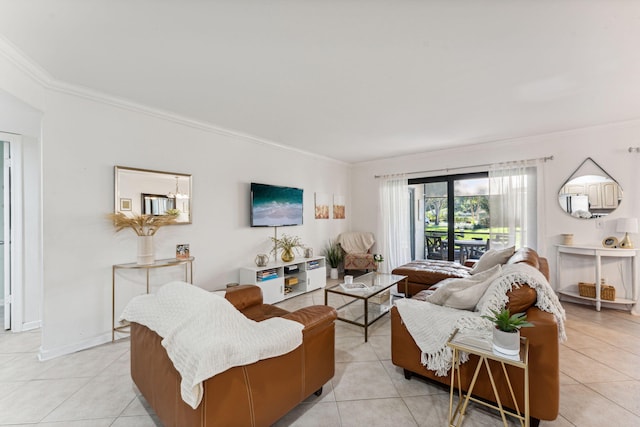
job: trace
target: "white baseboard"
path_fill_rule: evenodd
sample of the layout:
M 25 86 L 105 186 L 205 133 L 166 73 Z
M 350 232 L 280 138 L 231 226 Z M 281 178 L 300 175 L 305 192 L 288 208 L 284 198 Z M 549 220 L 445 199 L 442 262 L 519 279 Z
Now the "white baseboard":
M 23 324 L 22 327 L 22 331 L 27 331 L 37 329 L 41 327 L 42 325 L 41 321 L 39 320 L 35 321 L 29 322 Z
M 44 361 L 90 348 L 106 343 L 111 342 L 111 332 L 109 332 L 99 336 L 79 342 L 52 349 L 45 349 L 41 346 L 38 356 L 39 361 Z

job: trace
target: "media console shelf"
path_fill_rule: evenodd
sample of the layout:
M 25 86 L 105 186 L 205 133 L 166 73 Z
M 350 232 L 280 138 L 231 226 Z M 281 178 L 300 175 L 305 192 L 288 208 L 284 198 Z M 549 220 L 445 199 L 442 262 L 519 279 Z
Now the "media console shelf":
M 637 256 L 640 249 L 630 249 L 608 248 L 593 246 L 578 246 L 558 245 L 556 269 L 556 281 L 558 288 L 558 293 L 563 296 L 594 302 L 597 311 L 600 311 L 602 302 L 614 304 L 632 305 L 631 314 L 640 314 L 636 305 L 638 299 L 637 276 Z M 602 258 L 618 258 L 621 263 L 626 264 L 630 264 L 631 272 L 631 290 L 625 288 L 621 297 L 616 296 L 615 300 L 601 300 Z M 568 263 L 562 261 L 568 256 L 580 256 L 593 258 L 594 262 L 595 276 L 585 277 L 584 282 L 595 282 L 595 298 L 585 297 L 580 295 L 578 289 L 578 284 L 566 284 L 562 278 L 562 272 L 570 267 Z M 623 262 L 629 259 L 629 263 Z M 616 291 L 622 291 L 622 289 L 616 289 Z
M 326 263 L 324 257 L 301 258 L 290 262 L 271 262 L 266 266 L 262 267 L 252 266 L 240 268 L 240 284 L 253 284 L 261 287 L 265 304 L 271 304 L 311 291 L 326 287 Z

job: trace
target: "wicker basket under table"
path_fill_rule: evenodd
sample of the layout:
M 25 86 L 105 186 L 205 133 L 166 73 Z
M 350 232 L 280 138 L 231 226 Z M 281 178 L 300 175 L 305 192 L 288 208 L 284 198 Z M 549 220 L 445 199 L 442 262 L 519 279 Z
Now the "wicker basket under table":
M 579 282 L 578 285 L 579 291 L 579 295 L 583 297 L 596 298 L 596 287 L 594 283 Z M 601 300 L 615 301 L 615 294 L 615 287 L 610 285 L 603 284 L 601 287 L 601 292 L 600 296 Z

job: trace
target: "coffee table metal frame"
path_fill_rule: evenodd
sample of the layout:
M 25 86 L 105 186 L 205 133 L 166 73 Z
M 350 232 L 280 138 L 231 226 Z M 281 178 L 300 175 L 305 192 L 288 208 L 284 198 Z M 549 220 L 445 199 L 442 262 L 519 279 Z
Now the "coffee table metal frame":
M 371 286 L 370 290 L 362 291 L 363 290 L 350 291 L 344 290 L 339 284 L 325 289 L 325 305 L 328 305 L 328 297 L 329 293 L 350 297 L 352 300 L 336 308 L 338 315 L 337 319 L 364 328 L 365 343 L 368 341 L 368 327 L 381 318 L 391 309 L 391 304 L 378 304 L 368 301 L 373 297 L 383 292 L 404 280 L 405 289 L 407 288 L 408 276 L 371 272 L 353 279 L 354 283 L 364 283 Z M 363 318 L 363 323 L 340 316 L 338 311 L 358 301 L 363 301 L 364 305 L 364 314 L 356 319 Z M 380 307 L 380 313 L 374 318 L 369 321 L 369 313 L 370 303 Z
M 482 405 L 498 410 L 501 416 L 504 426 L 508 426 L 506 415 L 514 417 L 520 421 L 521 426 L 526 427 L 530 426 L 529 407 L 529 372 L 528 368 L 529 342 L 526 337 L 521 337 L 520 352 L 518 356 L 511 356 L 499 354 L 493 351 L 491 341 L 479 344 L 478 340 L 473 337 L 459 337 L 457 328 L 452 334 L 447 344 L 453 351 L 450 391 L 449 410 L 449 425 L 458 427 L 462 424 L 468 404 L 470 400 Z M 498 394 L 495 380 L 489 365 L 490 360 L 500 363 L 515 409 L 515 413 L 504 408 Z M 489 377 L 497 405 L 473 397 L 472 393 L 479 373 L 484 364 Z M 477 355 L 479 359 L 473 376 L 467 392 L 463 393 L 461 386 L 460 373 L 460 352 Z M 521 412 L 516 400 L 511 382 L 505 364 L 524 369 L 524 411 Z M 456 375 L 459 400 L 455 410 L 453 410 L 453 399 L 456 387 L 455 383 Z

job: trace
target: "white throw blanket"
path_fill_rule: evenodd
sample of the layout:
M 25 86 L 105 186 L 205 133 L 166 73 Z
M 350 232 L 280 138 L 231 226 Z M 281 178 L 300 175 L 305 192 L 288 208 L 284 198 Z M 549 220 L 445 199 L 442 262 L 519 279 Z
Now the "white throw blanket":
M 337 241 L 345 252 L 349 254 L 363 254 L 368 252 L 375 242 L 375 240 L 372 233 L 368 232 L 343 232 L 338 237 Z
M 225 298 L 184 282 L 172 282 L 161 287 L 156 294 L 138 296 L 131 300 L 121 315 L 120 319 L 145 325 L 163 338 L 162 343 L 175 367 L 181 376 L 181 398 L 194 409 L 200 404 L 203 392 L 202 382 L 207 379 L 232 367 L 246 365 L 260 360 L 285 354 L 293 350 L 302 343 L 302 333 L 303 325 L 295 321 L 279 318 L 273 318 L 258 322 L 248 319 L 229 302 Z
M 536 307 L 554 315 L 558 324 L 559 339 L 563 342 L 566 338 L 564 323 L 566 315 L 555 293 L 542 273 L 525 263 L 503 265 L 501 275 L 493 281 L 479 302 L 475 312 L 460 310 L 411 299 L 401 299 L 395 302 L 400 315 L 409 332 L 422 352 L 421 361 L 426 368 L 439 376 L 445 376 L 451 367 L 452 351 L 446 344 L 453 331 L 457 328 L 462 331 L 473 330 L 481 335 L 490 336 L 494 324 L 480 316 L 491 314 L 490 310 L 500 310 L 508 300 L 506 293 L 513 287 L 520 283 L 526 283 L 537 292 Z M 463 353 L 461 357 L 461 363 L 468 361 L 468 355 Z

